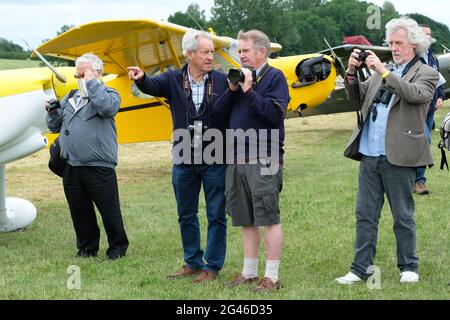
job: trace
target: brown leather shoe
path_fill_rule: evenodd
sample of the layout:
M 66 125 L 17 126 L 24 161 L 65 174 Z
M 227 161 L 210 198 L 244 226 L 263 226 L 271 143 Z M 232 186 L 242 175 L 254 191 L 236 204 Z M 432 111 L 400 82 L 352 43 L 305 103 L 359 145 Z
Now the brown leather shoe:
M 229 282 L 226 284 L 228 287 L 233 287 L 244 284 L 251 284 L 256 282 L 260 279 L 258 277 L 246 278 L 244 277 L 242 273 L 239 273 Z
M 429 194 L 429 191 L 426 186 L 424 182 L 418 182 L 416 183 L 415 184 L 415 188 L 414 192 L 418 194 L 424 195 L 425 194 Z
M 190 268 L 186 265 L 184 265 L 181 270 L 174 273 L 170 274 L 165 277 L 168 279 L 175 279 L 188 276 L 195 275 L 199 273 L 200 273 L 201 270 L 195 270 Z
M 210 270 L 202 270 L 200 273 L 194 280 L 195 283 L 202 283 L 202 282 L 215 280 L 217 277 L 218 273 Z
M 270 278 L 266 277 L 260 281 L 257 285 L 255 289 L 256 292 L 268 292 L 278 290 L 281 288 L 281 284 L 280 281 L 273 282 Z

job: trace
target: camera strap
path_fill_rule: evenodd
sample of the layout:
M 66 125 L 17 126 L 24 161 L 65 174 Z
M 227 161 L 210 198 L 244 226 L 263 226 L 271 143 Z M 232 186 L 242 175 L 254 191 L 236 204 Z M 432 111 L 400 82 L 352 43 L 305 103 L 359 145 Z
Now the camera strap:
M 420 59 L 418 55 L 414 55 L 416 56 L 407 64 L 405 68 L 402 72 L 402 78 L 408 73 L 412 66 L 413 67 L 418 61 L 419 63 Z
M 267 62 L 261 71 L 260 71 L 258 76 L 257 77 L 255 81 L 255 89 L 256 87 L 259 83 L 261 80 L 265 75 L 270 68 L 270 66 Z
M 214 80 L 212 75 L 212 71 L 208 75 L 208 77 L 205 82 L 204 96 L 203 99 L 206 103 L 205 109 L 206 109 L 208 105 L 212 104 L 213 100 L 213 96 L 214 88 L 213 89 Z M 189 107 L 192 101 L 193 104 L 192 96 L 192 92 L 188 74 L 187 70 L 187 68 L 183 74 L 183 91 L 188 103 Z M 199 112 L 202 107 L 203 106 L 199 106 Z

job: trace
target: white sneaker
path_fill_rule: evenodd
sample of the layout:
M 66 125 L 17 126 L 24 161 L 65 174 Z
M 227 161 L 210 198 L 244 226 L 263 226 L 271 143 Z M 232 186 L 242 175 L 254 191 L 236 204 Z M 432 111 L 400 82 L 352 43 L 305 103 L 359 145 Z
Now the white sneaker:
M 345 275 L 345 276 L 334 279 L 340 284 L 349 285 L 363 280 L 351 272 L 350 272 Z
M 417 273 L 410 271 L 406 271 L 399 274 L 401 275 L 400 282 L 403 283 L 415 283 L 419 281 L 419 276 Z

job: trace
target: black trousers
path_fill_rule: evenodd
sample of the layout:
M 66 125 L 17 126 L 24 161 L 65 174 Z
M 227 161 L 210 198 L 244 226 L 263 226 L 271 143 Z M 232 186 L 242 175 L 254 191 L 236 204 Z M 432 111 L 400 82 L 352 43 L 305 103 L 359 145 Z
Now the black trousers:
M 128 247 L 128 241 L 121 214 L 116 173 L 114 169 L 106 167 L 92 167 L 84 166 L 76 167 L 67 165 L 64 171 L 63 180 L 64 190 L 69 206 L 77 240 L 77 245 L 78 249 L 96 253 L 99 249 L 100 233 L 94 208 L 94 203 L 99 211 L 103 221 L 108 240 L 109 246 L 106 253 L 109 257 L 124 256 Z

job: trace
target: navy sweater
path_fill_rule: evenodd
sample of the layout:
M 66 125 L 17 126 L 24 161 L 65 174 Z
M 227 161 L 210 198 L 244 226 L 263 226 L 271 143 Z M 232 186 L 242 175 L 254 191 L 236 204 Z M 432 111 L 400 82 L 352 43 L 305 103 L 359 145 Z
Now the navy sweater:
M 182 69 L 170 70 L 156 77 L 148 77 L 147 75 L 134 82 L 142 92 L 153 96 L 166 98 L 169 103 L 172 116 L 173 129 L 186 129 L 188 124 L 187 108 L 193 107 L 192 98 L 187 99 L 183 87 L 183 75 L 187 68 L 187 63 Z M 209 110 L 205 112 L 203 117 L 201 117 L 204 122 L 209 128 L 226 129 L 227 123 L 223 119 L 219 119 L 212 116 L 212 107 L 222 95 L 228 87 L 228 82 L 225 74 L 214 70 L 210 74 L 206 84 L 213 80 L 213 97 L 211 105 L 208 106 Z M 193 119 L 189 119 L 189 124 L 193 123 Z M 207 95 L 205 94 L 203 100 L 204 104 Z
M 271 134 L 271 129 L 279 129 L 279 135 L 278 143 L 279 151 L 279 157 L 280 163 L 283 159 L 283 152 L 285 134 L 284 129 L 284 121 L 287 108 L 290 98 L 286 79 L 283 73 L 276 68 L 270 67 L 266 73 L 254 89 L 250 89 L 246 94 L 239 88 L 235 93 L 228 89 L 214 107 L 214 115 L 218 118 L 225 118 L 229 119 L 229 128 L 234 130 L 239 129 L 246 131 L 250 129 L 256 129 L 258 140 L 258 146 L 267 141 L 267 157 L 274 157 L 270 154 Z M 249 140 L 245 141 L 245 161 L 254 160 L 249 152 Z M 259 129 L 267 129 L 267 139 L 260 139 Z M 234 143 L 233 148 L 235 159 L 238 155 L 238 151 Z
M 187 129 L 188 125 L 192 125 L 194 121 L 188 114 L 189 107 L 192 111 L 194 107 L 191 96 L 187 99 L 185 89 L 183 88 L 184 76 L 188 65 L 186 64 L 182 69 L 170 70 L 158 76 L 150 77 L 146 75 L 135 82 L 137 86 L 142 92 L 153 96 L 166 98 L 169 103 L 172 116 L 173 130 L 180 129 Z M 213 106 L 228 88 L 228 82 L 225 74 L 214 70 L 209 75 L 207 82 L 205 84 L 206 88 L 212 80 L 212 100 L 210 104 L 206 104 L 207 95 L 205 92 L 203 102 L 207 109 L 201 117 L 194 119 L 197 120 L 202 120 L 204 125 L 210 128 L 220 129 L 223 133 L 228 125 L 227 119 L 215 117 L 212 112 Z M 203 145 L 203 150 L 209 144 L 205 142 Z M 182 141 L 173 141 L 175 145 Z

